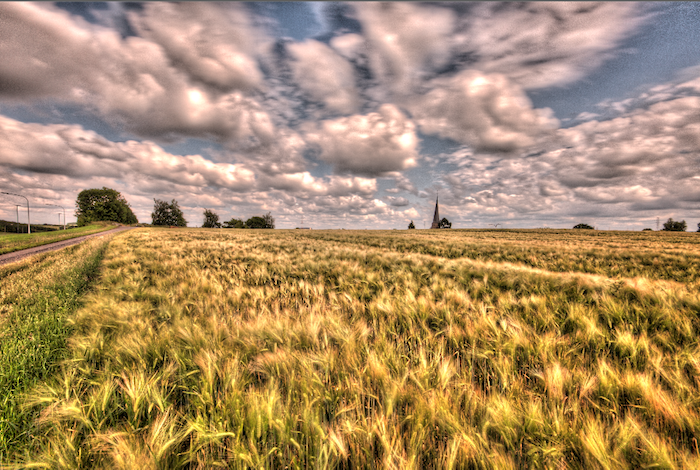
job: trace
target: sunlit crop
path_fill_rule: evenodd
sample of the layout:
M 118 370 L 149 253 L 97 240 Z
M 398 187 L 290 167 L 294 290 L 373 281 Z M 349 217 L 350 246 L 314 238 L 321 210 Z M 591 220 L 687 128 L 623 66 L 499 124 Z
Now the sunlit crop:
M 43 465 L 49 468 L 577 468 L 699 468 L 700 378 L 698 267 L 700 248 L 695 234 L 649 234 L 522 231 L 309 232 L 287 231 L 138 229 L 114 238 L 105 254 L 99 284 L 72 318 L 74 329 L 69 356 L 58 373 L 27 395 L 27 406 L 41 409 L 32 443 L 16 451 L 18 465 Z

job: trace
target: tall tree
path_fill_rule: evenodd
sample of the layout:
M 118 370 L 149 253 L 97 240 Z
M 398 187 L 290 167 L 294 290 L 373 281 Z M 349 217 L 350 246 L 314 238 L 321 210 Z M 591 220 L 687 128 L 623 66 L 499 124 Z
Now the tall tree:
M 670 217 L 667 222 L 664 223 L 662 231 L 686 231 L 687 227 L 685 220 L 681 221 L 675 221 Z
M 408 226 L 408 229 L 415 229 L 415 225 L 413 221 L 414 220 L 411 220 Z
M 447 228 L 447 229 L 451 228 L 451 222 L 446 218 L 442 218 L 439 223 L 439 224 L 438 228 L 442 229 Z
M 263 216 L 266 226 L 263 228 L 274 229 L 275 227 L 275 219 L 271 216 L 271 212 L 268 212 L 267 214 Z
M 77 209 L 75 213 L 78 220 L 78 225 L 83 226 L 95 221 L 112 221 L 125 224 L 130 224 L 139 223 L 129 204 L 123 196 L 116 190 L 105 187 L 101 189 L 88 189 L 81 191 L 78 195 L 76 202 Z
M 220 228 L 221 224 L 219 221 L 219 215 L 208 209 L 204 209 L 204 221 L 202 225 L 203 228 Z
M 187 222 L 176 200 L 173 199 L 170 204 L 169 202 L 154 199 L 154 210 L 152 214 L 152 224 L 158 226 L 170 226 L 187 227 Z

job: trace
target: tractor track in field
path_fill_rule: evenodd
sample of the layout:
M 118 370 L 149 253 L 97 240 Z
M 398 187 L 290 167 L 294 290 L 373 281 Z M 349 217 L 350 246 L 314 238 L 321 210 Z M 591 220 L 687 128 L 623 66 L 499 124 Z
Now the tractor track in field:
M 129 226 L 120 226 L 115 228 L 105 231 L 73 238 L 52 243 L 35 247 L 0 255 L 0 266 L 19 261 L 31 256 L 38 254 L 57 250 L 80 243 L 90 238 L 100 236 L 117 233 L 134 228 Z
M 428 258 L 438 259 L 444 262 L 446 266 L 465 264 L 478 268 L 493 270 L 517 272 L 549 277 L 555 279 L 577 279 L 583 282 L 607 287 L 621 283 L 641 293 L 655 291 L 658 295 L 682 297 L 700 301 L 700 295 L 695 287 L 690 287 L 685 283 L 662 279 L 651 279 L 639 276 L 625 277 L 611 277 L 604 274 L 570 271 L 555 271 L 529 266 L 525 264 L 502 261 L 478 260 L 466 256 L 453 258 L 428 253 L 412 252 L 406 252 L 405 255 L 419 258 L 423 257 Z M 317 241 L 363 247 L 368 254 L 370 251 L 400 253 L 389 247 L 372 245 L 350 241 L 326 240 L 318 237 Z

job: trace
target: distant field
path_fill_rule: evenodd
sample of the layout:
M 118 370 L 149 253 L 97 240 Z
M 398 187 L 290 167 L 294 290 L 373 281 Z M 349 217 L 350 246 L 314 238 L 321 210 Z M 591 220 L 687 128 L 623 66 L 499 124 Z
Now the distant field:
M 330 231 L 137 229 L 115 237 L 105 252 L 99 283 L 73 316 L 69 358 L 57 373 L 27 396 L 27 407 L 41 411 L 31 438 L 13 452 L 20 465 L 54 468 L 496 468 L 700 468 L 700 355 L 699 234 L 538 230 Z
M 58 231 L 45 232 L 26 234 L 0 234 L 0 255 L 12 252 L 65 240 L 103 231 L 113 228 L 113 225 L 106 223 L 98 223 L 80 227 Z

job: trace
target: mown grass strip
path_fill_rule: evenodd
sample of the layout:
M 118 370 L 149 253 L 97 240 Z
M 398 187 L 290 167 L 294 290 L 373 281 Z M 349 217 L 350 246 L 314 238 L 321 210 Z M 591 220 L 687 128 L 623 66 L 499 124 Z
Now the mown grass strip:
M 66 318 L 81 305 L 81 296 L 91 285 L 97 276 L 107 244 L 106 240 L 95 240 L 26 262 L 6 267 L 0 273 L 3 291 L 0 295 L 0 385 L 0 466 L 8 461 L 16 449 L 28 447 L 33 439 L 33 421 L 38 411 L 21 406 L 21 395 L 54 372 L 59 362 L 66 354 L 66 341 L 72 331 Z
M 57 242 L 104 231 L 111 229 L 113 226 L 105 223 L 101 223 L 61 231 L 24 234 L 6 234 L 0 235 L 0 255 Z

